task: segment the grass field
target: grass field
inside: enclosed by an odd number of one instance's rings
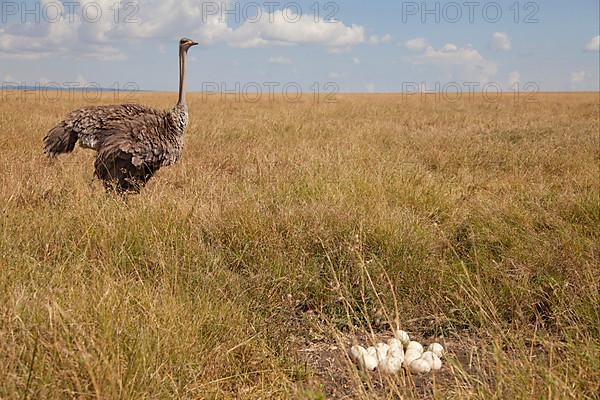
[[[29,96],[1,100],[0,112],[0,398],[160,399],[167,398],[229,399],[363,399],[372,398],[539,399],[596,398],[600,392],[600,123],[598,94],[538,94],[535,104],[516,103],[511,95],[494,104],[477,98],[452,103],[395,95],[339,95],[337,104],[269,102],[243,103],[189,95],[191,119],[182,162],[160,171],[141,194],[125,200],[105,193],[93,176],[93,153],[80,149],[51,163],[40,151],[43,135],[70,110],[86,104],[81,98],[51,102]],[[450,351],[434,387],[429,376],[409,380],[359,372],[346,355],[351,343],[388,335],[397,326],[426,342],[439,338]],[[165,109],[175,103],[174,94],[137,94],[140,103]]]

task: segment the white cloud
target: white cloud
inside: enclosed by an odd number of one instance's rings
[[[384,44],[390,43],[392,40],[392,36],[389,34],[387,34],[383,36],[371,35],[368,40],[368,43],[373,45]]]
[[[492,35],[491,44],[491,48],[495,51],[509,51],[512,49],[512,45],[511,40],[507,33],[501,32],[496,32]]]
[[[438,50],[429,45],[422,49],[419,54],[412,57],[411,59],[414,64],[421,65],[431,65],[442,69],[450,78],[483,83],[489,83],[491,78],[497,73],[498,69],[497,65],[483,57],[477,50],[469,46],[465,47],[459,47],[452,43],[448,43]],[[421,46],[413,46],[415,50]]]
[[[31,22],[7,24],[4,29],[0,29],[0,57],[33,60],[45,57],[61,55],[69,53],[78,57],[88,57],[105,60],[125,57],[120,51],[113,47],[108,36],[110,25],[114,23],[113,18],[104,17],[93,23],[83,20],[83,13],[68,14],[62,3],[51,0],[41,0],[43,9],[46,5],[54,10],[60,11],[61,17],[54,20],[49,20],[42,18],[40,24]],[[111,15],[109,8],[113,0],[102,0],[98,2],[90,0],[82,0],[81,6],[91,3],[107,6],[103,15]],[[89,14],[91,19],[94,15],[91,10]]]
[[[361,63],[361,60],[359,58],[355,57],[354,56],[352,60],[353,64],[358,65],[362,64]]]
[[[600,35],[592,38],[585,48],[587,51],[594,52],[600,52]]]
[[[429,45],[429,44],[426,39],[420,37],[418,38],[412,39],[405,42],[404,45],[407,49],[414,51],[421,51],[426,49]]]
[[[270,57],[268,61],[272,64],[285,65],[291,65],[292,63],[291,59],[282,56],[272,57],[274,56]]]
[[[342,74],[341,74],[337,72],[330,72],[332,73],[328,73],[330,74],[328,75],[330,79],[338,79],[342,77]]]
[[[448,43],[444,45],[441,50],[444,52],[449,53],[457,52],[458,51],[458,47],[454,44],[450,43]]]
[[[139,0],[137,9],[127,8],[125,0],[120,2],[119,20],[115,21],[115,0],[80,0],[74,14],[69,14],[62,3],[51,0],[41,0],[43,5],[51,2],[53,7],[60,5],[62,16],[58,21],[24,24],[18,22],[0,27],[0,56],[7,58],[37,59],[50,56],[65,55],[80,57],[90,57],[103,60],[123,59],[125,55],[117,48],[125,41],[133,41],[142,39],[175,40],[181,36],[182,32],[206,45],[223,43],[233,47],[246,48],[308,44],[324,46],[332,52],[343,52],[358,44],[374,44],[387,43],[393,39],[390,35],[367,37],[364,26],[354,24],[346,25],[342,22],[330,23],[321,19],[315,21],[313,14],[295,15],[292,9],[274,10],[272,14],[263,9],[259,21],[246,21],[235,27],[229,25],[220,11],[225,7],[232,9],[231,0],[216,3],[208,0]],[[94,22],[84,20],[81,8],[93,4],[90,9],[99,6],[102,10],[102,18]],[[216,15],[206,13],[208,5],[218,8]],[[136,18],[137,23],[123,23],[126,17]],[[158,47],[160,54],[164,50]]]
[[[231,31],[225,20],[220,18],[220,14],[214,15],[205,11],[211,6],[216,5],[214,1],[202,0],[139,0],[135,2],[139,6],[133,16],[138,22],[134,23],[114,22],[114,12],[110,8],[116,0],[100,0],[106,3],[106,11],[111,18],[107,18],[104,37],[115,39],[123,38],[130,39],[168,38],[177,39],[182,36],[182,33],[205,44],[209,44]],[[133,12],[134,8],[121,9],[120,18],[124,19]],[[227,6],[231,1],[225,0],[218,5]],[[98,27],[91,27],[97,31],[103,29]],[[129,3],[121,0],[122,5]],[[96,0],[83,0],[87,1],[98,1]]]
[[[585,71],[573,71],[571,75],[571,83],[575,85],[581,83],[585,80],[586,75]]]
[[[509,74],[508,79],[508,83],[509,87],[520,83],[521,77],[520,72],[518,71],[513,71]]]
[[[375,91],[375,85],[372,83],[368,83],[365,85],[365,89],[366,89],[368,93],[374,93]]]
[[[313,15],[297,15],[289,10],[275,10],[273,14],[264,15],[259,21],[254,23],[247,21],[234,30],[230,30],[224,37],[225,42],[234,47],[247,48],[274,46],[289,46],[301,44],[318,44],[334,49],[345,49],[358,44],[366,43],[365,28],[358,25],[347,26],[341,22],[335,23],[329,23],[322,20],[315,22]]]

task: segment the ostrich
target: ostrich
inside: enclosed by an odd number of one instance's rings
[[[184,38],[179,41],[179,98],[177,103],[170,111],[162,111],[135,104],[128,104],[88,107],[73,111],[46,135],[43,141],[44,151],[51,159],[60,154],[73,152],[77,140],[82,148],[92,149],[97,152],[95,163],[95,176],[101,179],[107,191],[115,190],[119,193],[138,192],[161,167],[172,165],[180,159],[183,145],[183,135],[188,123],[188,110],[185,99],[185,81],[186,57],[188,49],[198,44],[190,39]]]

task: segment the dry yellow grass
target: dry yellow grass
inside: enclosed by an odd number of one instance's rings
[[[537,96],[538,104],[517,104],[509,95],[494,105],[478,98],[453,104],[420,101],[415,95],[404,102],[401,95],[340,95],[336,104],[261,102],[254,104],[190,96],[191,122],[181,163],[161,171],[142,193],[125,201],[107,194],[93,178],[93,153],[79,149],[51,164],[41,153],[41,140],[47,130],[70,110],[85,104],[81,98],[50,103],[33,97],[2,99],[0,111],[0,399],[33,398],[241,398],[413,398],[434,396],[429,378],[419,378],[414,388],[401,379],[361,375],[344,354],[353,337],[364,339],[387,332],[396,324],[426,340],[442,335],[451,353],[434,391],[437,398],[595,398],[600,391],[600,303],[599,94],[546,94]],[[138,94],[140,103],[167,109],[174,101],[173,94]]]

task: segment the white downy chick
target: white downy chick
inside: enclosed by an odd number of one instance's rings
[[[433,343],[429,345],[427,350],[432,352],[437,356],[440,358],[442,358],[444,354],[445,351],[443,346],[441,344],[437,343]]]
[[[409,344],[410,340],[408,333],[402,330],[396,330],[395,335],[398,340],[406,347]]]
[[[413,373],[427,373],[431,371],[431,365],[427,360],[420,358],[417,359],[412,361],[409,365],[410,371]]]
[[[421,359],[427,361],[430,365],[432,370],[436,371],[441,369],[442,365],[442,363],[440,359],[434,352],[430,351],[425,351],[421,357]]]

